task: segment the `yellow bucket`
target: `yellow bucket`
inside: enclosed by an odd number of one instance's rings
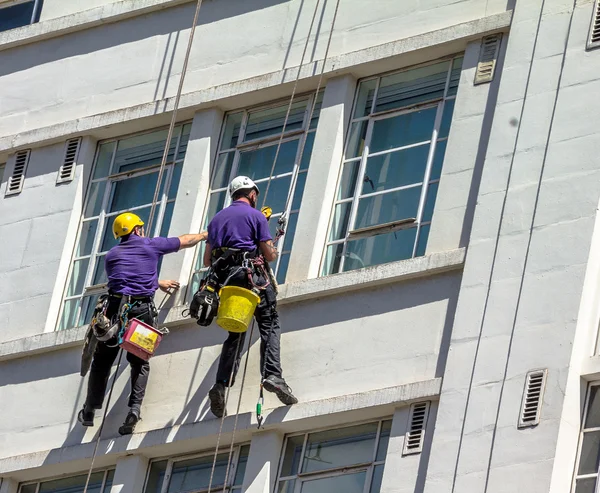
[[[261,298],[251,291],[244,288],[232,286],[225,286],[219,291],[220,302],[216,322],[219,326],[228,331],[239,333],[246,332],[253,316],[257,305]]]

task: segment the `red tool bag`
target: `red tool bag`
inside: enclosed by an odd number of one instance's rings
[[[120,346],[126,351],[146,361],[150,359],[155,353],[163,337],[163,333],[157,329],[147,324],[136,319],[132,319],[127,322]]]

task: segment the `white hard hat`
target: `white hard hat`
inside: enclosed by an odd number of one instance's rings
[[[252,189],[256,190],[257,194],[259,193],[259,189],[257,185],[250,178],[246,176],[236,176],[232,181],[229,187],[229,192],[232,197],[237,191],[243,190],[252,190]]]

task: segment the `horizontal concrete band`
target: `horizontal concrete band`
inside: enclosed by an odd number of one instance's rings
[[[438,253],[397,262],[357,270],[345,273],[287,284],[280,287],[278,302],[281,305],[339,294],[434,275],[463,268],[467,249],[460,249]],[[86,326],[62,331],[51,332],[0,343],[0,361],[15,359],[66,348],[81,345],[85,336]],[[192,321],[181,315],[187,306],[178,306],[170,309],[165,321],[168,328]]]
[[[309,402],[302,402],[293,406],[268,409],[263,412],[265,430],[275,430],[285,433],[311,430],[316,419],[320,426],[334,426],[392,415],[395,408],[417,401],[437,398],[441,390],[441,377],[429,380]],[[102,439],[99,444],[95,465],[100,468],[114,465],[119,457],[135,452],[151,458],[176,454],[199,452],[215,447],[220,423],[218,419],[211,418],[206,420],[139,433],[126,437],[114,437]],[[35,474],[43,477],[50,471],[65,473],[76,473],[88,467],[96,443],[92,442],[67,447],[0,459],[0,474],[9,475],[16,472],[40,468]],[[235,435],[237,444],[249,440],[257,425],[255,414],[247,412],[239,414]],[[231,415],[224,420],[221,446],[226,450],[230,442],[236,417]]]
[[[325,65],[324,75],[349,73],[353,67],[398,56],[418,50],[460,41],[465,42],[490,33],[504,30],[511,24],[512,10],[502,13],[459,24],[435,31],[328,58]],[[29,146],[45,144],[87,133],[113,125],[122,124],[141,119],[171,113],[174,107],[175,97],[164,99],[67,121],[61,123],[0,137],[0,151],[15,150]],[[301,82],[315,77],[322,71],[323,59],[305,65],[293,67],[225,84],[190,92],[182,95],[179,108],[183,112],[213,105],[218,101],[279,86],[283,84],[295,81],[299,70]]]

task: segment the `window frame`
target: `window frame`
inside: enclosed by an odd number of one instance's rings
[[[106,212],[114,193],[115,185],[130,178],[134,178],[159,172],[160,168],[160,163],[127,171],[112,173],[117,155],[119,143],[129,139],[166,130],[166,126],[128,134],[96,142],[93,165],[90,171],[85,195],[82,201],[82,209],[67,276],[61,299],[60,309],[56,320],[55,331],[67,330],[75,327],[60,327],[67,301],[82,299],[74,319],[79,320],[81,313],[86,311],[94,297],[106,292],[106,283],[91,284],[96,273],[96,263],[108,253],[100,251],[108,220],[124,212],[142,210],[147,209],[152,203],[117,211]],[[170,198],[169,193],[176,164],[184,165],[185,155],[179,157],[184,127],[191,124],[192,120],[185,120],[176,124],[175,128],[179,127],[173,151],[173,159],[167,161],[163,175],[161,188],[163,192],[156,202],[153,230],[148,236],[152,237],[160,235],[166,210],[169,203],[175,203],[177,197]],[[79,294],[67,296],[76,262],[88,260],[87,272],[83,281],[83,291]],[[113,143],[114,145],[107,175],[93,178],[99,159],[102,146]],[[92,189],[95,184],[106,182],[98,214],[85,216]],[[86,223],[92,224],[96,222],[94,237],[89,255],[77,255],[82,233]]]
[[[0,32],[6,32],[23,27],[29,26],[38,22],[40,18],[43,5],[43,0],[12,0],[14,1],[9,1],[4,5],[0,5],[0,11],[6,9],[22,4],[33,3],[32,14],[28,23],[23,25],[8,29],[4,30],[0,29]]]
[[[75,474],[67,474],[31,481],[26,481],[19,483],[17,490],[18,493],[22,493],[23,488],[32,485],[36,485],[35,493],[39,493],[43,483],[52,482],[57,480],[66,479],[87,475],[87,471],[82,471],[81,473]],[[116,466],[110,466],[107,468],[102,468],[92,471],[92,474],[103,473],[103,477],[100,492],[103,493],[106,487],[108,476],[113,471],[113,479],[116,472]]]
[[[589,411],[590,398],[592,393],[591,391],[593,387],[600,387],[600,380],[590,381],[586,389],[586,394],[579,433],[576,459],[574,467],[572,483],[571,489],[571,493],[575,493],[577,485],[577,480],[581,479],[594,478],[596,479],[595,493],[600,492],[600,463],[597,468],[596,473],[584,474],[578,474],[581,457],[583,443],[586,432],[587,433],[600,431],[600,427],[585,428],[585,423],[586,423]]]
[[[275,489],[276,493],[280,491],[281,484],[290,481],[295,481],[293,490],[286,493],[301,493],[303,483],[314,480],[353,474],[366,471],[365,483],[363,493],[369,493],[371,488],[374,474],[376,466],[385,465],[387,453],[383,460],[377,460],[377,455],[381,439],[381,435],[384,422],[389,421],[392,425],[393,417],[389,416],[375,420],[371,419],[333,427],[329,426],[315,429],[309,431],[286,434],[279,462]],[[309,436],[312,434],[349,428],[373,423],[377,423],[377,428],[376,437],[373,449],[372,461],[358,464],[340,466],[326,470],[302,473],[302,469],[306,453]],[[282,470],[286,456],[286,451],[289,440],[300,436],[304,436],[300,458],[297,468],[298,472],[296,474],[287,476],[281,476]]]
[[[464,53],[460,52],[423,63],[363,78],[358,81],[351,111],[351,116],[347,129],[343,155],[335,190],[336,195],[328,223],[327,235],[319,266],[319,278],[343,272],[349,242],[406,229],[416,228],[411,258],[415,258],[420,247],[421,231],[423,227],[432,225],[432,218],[423,222],[423,217],[430,187],[441,182],[441,176],[432,180],[431,175],[436,156],[436,151],[440,143],[448,141],[449,135],[439,138],[446,103],[456,101],[458,90],[458,84],[454,95],[448,95],[455,60],[464,58]],[[408,72],[445,62],[449,62],[443,96],[403,107],[375,112],[382,79],[388,76]],[[426,164],[422,181],[403,186],[366,194],[361,194],[368,159],[375,157],[422,146],[429,145]],[[373,135],[373,128],[376,122],[437,107],[432,131],[428,140],[388,149],[369,154],[369,149]],[[362,228],[355,228],[358,209],[361,198],[388,194],[421,186],[421,191],[416,216],[412,222],[406,218]],[[336,216],[336,206],[345,203],[351,203],[351,208],[344,238],[329,240]],[[343,179],[345,166],[352,162],[359,162],[353,194],[348,198],[336,199]],[[354,123],[367,122],[363,148],[360,155],[352,158],[347,158],[352,141],[351,130]],[[377,81],[373,93],[370,111],[366,116],[355,117],[361,95],[360,90],[362,84],[373,80]],[[329,246],[343,244],[339,268],[334,272],[324,274]],[[372,265],[383,265],[379,263]]]
[[[278,145],[281,138],[281,145],[297,140],[298,144],[293,167],[291,171],[254,180],[259,187],[277,179],[290,177],[290,184],[286,200],[287,208],[283,213],[273,213],[270,219],[270,225],[275,223],[284,213],[289,222],[291,216],[300,213],[300,207],[292,208],[300,174],[308,174],[309,168],[301,169],[302,162],[305,158],[306,146],[309,134],[316,134],[318,124],[312,127],[311,123],[316,114],[311,115],[312,108],[315,100],[323,97],[325,89],[321,89],[318,94],[313,91],[294,95],[294,104],[306,100],[306,106],[303,113],[301,128],[284,131],[282,136],[281,132],[263,137],[244,141],[250,115],[256,112],[282,107],[287,108],[290,98],[282,98],[266,103],[240,108],[226,112],[223,117],[218,144],[211,167],[210,184],[203,213],[203,229],[208,226],[207,216],[213,195],[224,193],[225,197],[223,205],[217,212],[231,205],[231,198],[227,192],[229,184],[238,172],[242,154],[253,151]],[[227,117],[242,112],[242,117],[235,147],[222,148],[223,142],[227,128]],[[224,187],[213,187],[221,157],[230,153],[234,154],[228,178]],[[200,279],[206,270],[202,263],[203,252],[205,247],[203,243],[197,249],[196,256],[188,284],[191,288],[187,294],[188,298],[194,294],[194,280],[197,275]],[[291,247],[284,249],[286,241],[285,235],[276,244],[278,255],[277,263],[272,270],[276,279],[280,271],[281,261],[284,255],[291,255]],[[265,189],[261,189],[257,206],[262,207],[264,198]],[[315,113],[321,114],[318,102],[315,106]]]
[[[206,457],[214,457],[215,450],[196,453],[167,456],[153,459],[149,462],[142,492],[146,493],[152,465],[158,462],[167,461],[160,493],[168,493],[174,464],[179,462]],[[250,442],[244,442],[234,446],[234,448],[229,466],[230,470],[228,474],[228,485],[218,484],[211,485],[210,490],[215,491],[237,492],[242,490],[243,485],[235,485],[235,479],[238,469],[241,452],[244,447],[250,447]],[[188,490],[178,493],[207,493],[209,488],[197,489]],[[229,447],[220,451],[216,455],[229,453]],[[249,449],[248,458],[250,453]]]

